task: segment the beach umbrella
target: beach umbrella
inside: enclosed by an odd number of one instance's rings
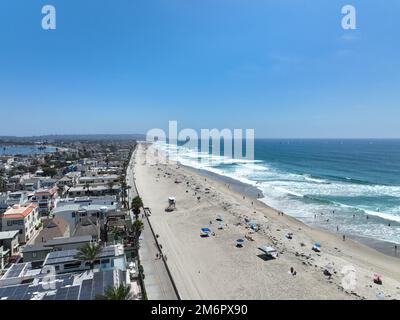
[[[208,228],[202,228],[201,231],[207,233],[211,232],[212,231]]]
[[[243,246],[245,241],[244,239],[237,239],[236,242],[237,246]]]

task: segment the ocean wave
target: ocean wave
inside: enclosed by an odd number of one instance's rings
[[[351,212],[379,217],[385,220],[400,223],[400,209],[392,208],[384,208],[384,212],[377,211],[373,208],[351,205],[335,200],[337,198],[355,199],[368,197],[373,198],[387,197],[400,198],[400,186],[393,186],[373,184],[369,184],[365,181],[349,177],[327,176],[321,177],[308,174],[294,173],[283,171],[261,160],[233,159],[228,157],[210,154],[183,147],[164,147],[160,147],[176,157],[176,161],[193,168],[205,170],[234,179],[240,182],[254,186],[260,189],[266,197],[261,200],[270,205],[274,204],[279,210],[288,209],[288,213],[303,217],[307,216],[312,217],[317,213],[322,211],[331,212],[335,210],[341,210],[343,214],[352,216]],[[199,159],[207,159],[207,161],[199,161]]]

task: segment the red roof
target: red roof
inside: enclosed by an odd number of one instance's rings
[[[32,203],[27,206],[21,206],[9,208],[6,212],[1,215],[2,218],[5,219],[26,218],[24,217],[28,216],[36,207],[37,209],[38,205],[34,203]]]

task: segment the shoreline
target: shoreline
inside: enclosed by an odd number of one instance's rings
[[[262,191],[256,187],[223,175],[202,169],[199,169],[184,165],[178,162],[179,165],[193,172],[212,179],[215,179],[225,184],[229,184],[232,190],[240,194],[242,194],[257,201],[262,205],[275,211],[279,210],[270,206],[259,199],[258,198],[258,194],[263,195]],[[383,254],[400,259],[400,247],[398,244],[398,249],[396,253],[394,250],[396,243],[363,236],[359,236],[352,234],[346,234],[346,238],[350,239],[363,245],[365,245]],[[323,232],[327,232],[335,236],[339,235],[329,228],[325,228],[321,225],[317,223],[313,224],[308,224],[297,218],[285,213],[288,216],[312,228],[315,228]]]
[[[181,165],[175,161],[164,162],[161,154],[154,156],[149,145],[139,144],[134,168],[136,185],[145,206],[150,208],[152,213],[149,219],[155,232],[159,235],[163,255],[168,256],[168,265],[182,299],[274,299],[326,299],[330,300],[353,299],[379,299],[377,294],[384,294],[387,299],[400,299],[400,285],[399,260],[350,239],[342,240],[341,236],[310,226],[288,215],[284,215],[251,197],[257,189],[236,182],[234,188],[221,180],[205,176],[197,169]],[[266,259],[259,249],[264,246],[271,246],[276,249],[280,256],[275,259]],[[169,197],[176,198],[176,208],[171,211],[166,211]],[[348,285],[346,279],[349,268],[354,271],[354,284]],[[209,227],[213,232],[207,237],[201,237],[201,228]],[[375,273],[380,274],[383,278],[383,284],[377,284],[372,281]],[[321,252],[316,252],[311,249],[316,242],[322,245]],[[237,239],[245,239],[245,245],[237,248]],[[328,265],[331,269],[331,277],[324,273]],[[252,221],[256,224],[258,230],[252,230],[250,226]],[[223,225],[221,230],[217,217],[222,217]],[[247,196],[240,193],[240,189],[245,189]],[[289,274],[292,269],[296,270],[296,275]],[[288,233],[293,234],[293,238],[287,238]],[[152,161],[158,157],[163,161]]]

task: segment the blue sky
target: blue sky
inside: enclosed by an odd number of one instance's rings
[[[400,1],[396,0],[337,0],[106,0],[1,0],[0,5],[0,104],[1,116],[0,135],[27,135],[81,133],[144,133],[152,127],[166,128],[169,120],[177,120],[180,128],[255,128],[256,137],[278,138],[331,137],[400,137],[400,40]],[[57,8],[57,30],[45,31],[41,28],[41,7],[50,3]],[[357,30],[342,30],[341,25],[341,7],[350,3],[357,8]]]

